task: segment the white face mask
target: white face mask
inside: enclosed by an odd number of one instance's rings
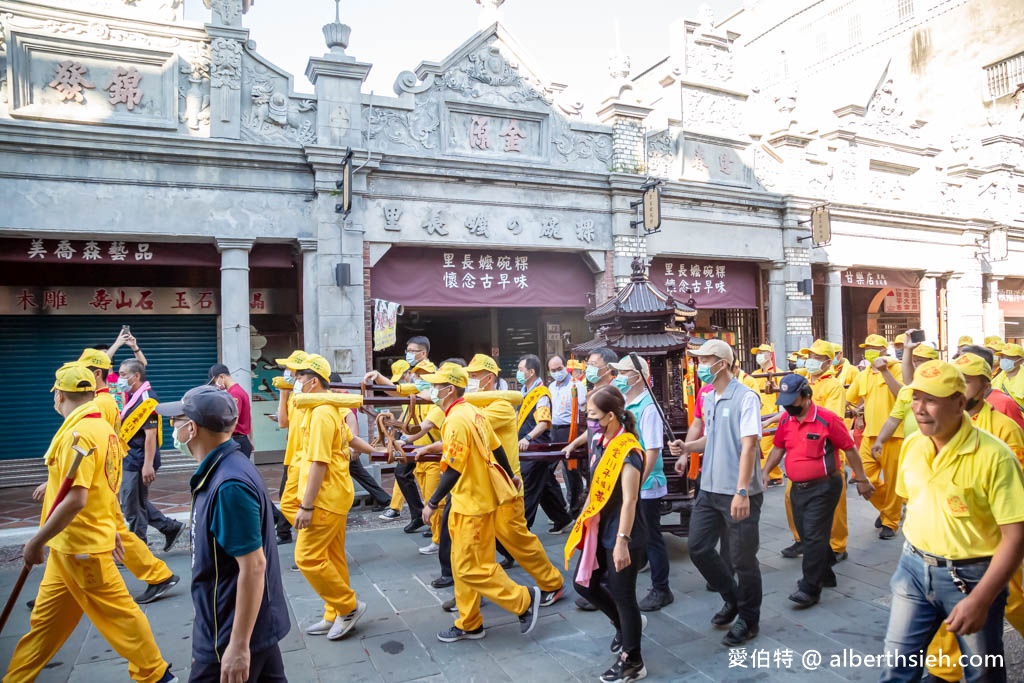
[[[757,353],[756,356],[756,362],[760,365],[764,365],[769,359],[769,355],[766,353]]]
[[[466,389],[466,393],[478,391],[480,390],[480,379],[470,378],[469,377]]]
[[[293,393],[297,394],[301,394],[303,390],[304,380],[296,376],[293,382]]]
[[[819,360],[815,359],[806,359],[805,367],[808,371],[812,375],[821,373],[823,366],[823,362]]]

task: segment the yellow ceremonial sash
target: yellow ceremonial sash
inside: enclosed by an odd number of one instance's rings
[[[128,415],[122,422],[119,435],[123,443],[126,444],[137,434],[151,415],[158,403],[154,398],[148,398],[140,404],[138,408]],[[162,419],[158,423],[158,444],[162,444]]]
[[[635,450],[643,454],[643,449],[637,438],[631,433],[623,431],[610,442],[592,478],[587,505],[576,521],[566,543],[564,551],[565,567],[569,568],[569,561],[574,551],[581,545],[585,524],[591,518],[599,514],[610,497],[619,478],[626,456]]]
[[[520,408],[517,429],[521,429],[526,420],[535,408],[540,398],[547,396],[550,401],[551,395],[547,387],[542,384],[527,394]]]

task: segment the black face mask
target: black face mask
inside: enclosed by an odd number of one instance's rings
[[[974,408],[978,406],[982,399],[978,397],[976,397],[967,400],[965,408],[969,412],[974,410]]]
[[[790,362],[792,363],[788,363],[788,368],[791,372],[797,369],[797,367],[796,363]]]
[[[792,417],[797,417],[803,413],[804,409],[802,406],[792,405],[783,406],[784,410]]]

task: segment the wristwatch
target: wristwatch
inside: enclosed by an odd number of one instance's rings
[[[738,495],[742,497],[747,497],[748,493],[746,488],[741,488],[736,491],[736,495]]]

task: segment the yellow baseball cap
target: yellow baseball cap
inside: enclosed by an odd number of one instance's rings
[[[873,347],[879,347],[884,348],[888,347],[888,342],[883,336],[876,334],[871,334],[866,338],[865,342],[859,345],[860,348]]]
[[[329,362],[322,356],[318,354],[309,354],[304,361],[298,362],[293,369],[296,371],[310,371],[316,374],[326,381],[330,382],[330,376],[332,371]]]
[[[764,352],[765,353],[769,353],[773,352],[773,345],[765,343],[751,349],[751,354],[754,355]]]
[[[392,383],[397,383],[401,378],[411,367],[409,363],[404,359],[399,359],[391,364],[391,370],[392,374],[390,379]]]
[[[430,361],[425,359],[415,365],[411,370],[415,373],[432,373],[437,370],[436,366]]]
[[[913,382],[908,386],[913,390],[922,392],[938,398],[944,398],[957,393],[964,393],[966,389],[964,377],[960,370],[952,364],[939,360],[931,360],[918,367],[915,372]]]
[[[915,347],[913,351],[912,356],[920,358],[925,358],[931,360],[935,360],[939,359],[939,354],[936,348],[929,343],[923,342]]]
[[[494,359],[484,354],[477,354],[472,357],[470,362],[465,369],[467,373],[483,371],[487,371],[500,376],[500,368]],[[570,361],[571,364],[576,361]]]
[[[896,345],[904,345],[906,340],[906,334],[898,334],[895,338],[893,344]]]
[[[974,344],[972,336],[967,335],[959,337],[958,341],[957,346],[973,345]]]
[[[997,336],[987,336],[984,340],[984,346],[995,352],[1001,351],[1005,344],[1001,338]]]
[[[835,355],[835,345],[821,339],[817,339],[813,343],[810,348],[802,348],[800,353],[806,355],[811,354],[825,356],[832,360]]]
[[[462,388],[468,387],[468,374],[465,368],[453,363],[445,363],[434,373],[423,375],[422,379],[432,384],[450,384]]]
[[[982,358],[976,354],[966,353],[954,360],[953,364],[966,376],[982,376],[991,380],[992,372],[991,366]]]
[[[91,348],[87,348],[83,352],[77,362],[89,367],[93,367],[107,370],[111,369],[112,365],[110,357],[103,351]]]
[[[997,355],[1014,358],[1024,358],[1024,348],[1020,345],[1012,343],[1005,343],[997,353]]]
[[[787,357],[787,361],[794,362],[795,362],[799,359],[799,355],[795,352],[791,352]]]
[[[307,360],[310,354],[308,354],[304,351],[300,350],[295,350],[286,358],[281,358],[275,359],[275,362],[278,366],[282,366],[290,370],[298,370],[297,366]]]
[[[50,392],[57,390],[71,393],[95,391],[96,386],[93,374],[86,366],[79,362],[71,362],[63,365],[55,372],[55,382]]]

